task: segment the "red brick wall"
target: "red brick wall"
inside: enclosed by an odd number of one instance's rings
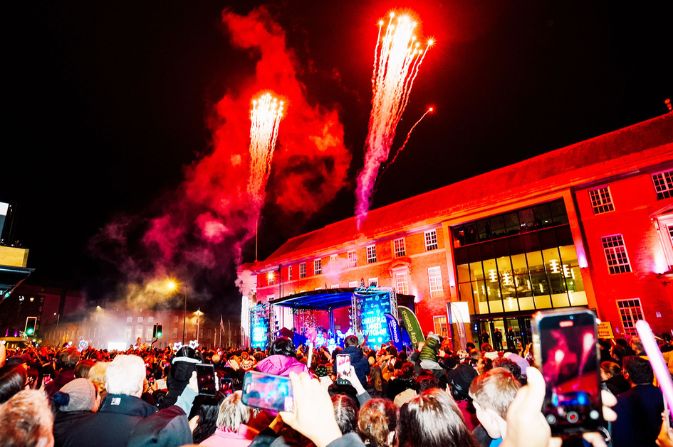
[[[622,325],[616,301],[621,299],[640,298],[645,318],[656,332],[670,331],[673,326],[673,278],[657,274],[663,255],[661,243],[652,218],[666,208],[670,211],[673,206],[673,199],[657,200],[651,176],[647,173],[613,181],[608,183],[615,208],[614,211],[596,215],[592,211],[588,188],[577,191],[576,198],[586,239],[590,261],[590,271],[595,290],[599,315],[605,321],[610,321],[614,329],[622,335]],[[602,246],[601,237],[622,233],[632,269],[631,273],[610,274]]]

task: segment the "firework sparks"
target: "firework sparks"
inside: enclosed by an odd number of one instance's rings
[[[410,16],[405,14],[398,16],[391,11],[386,27],[383,20],[379,21],[379,33],[375,49],[372,82],[373,97],[366,146],[364,166],[359,175],[356,196],[356,214],[359,224],[368,211],[373,188],[380,165],[387,160],[395,136],[396,128],[408,103],[413,85],[428,50],[435,43],[431,38],[424,47],[416,38],[415,31],[417,24]]]
[[[250,173],[248,185],[248,191],[255,203],[261,204],[263,200],[264,189],[266,185],[270,171],[271,162],[276,144],[278,134],[279,124],[283,114],[284,102],[275,97],[270,93],[265,93],[256,99],[253,99],[251,112],[250,143],[249,151],[251,156]]]
[[[408,132],[406,137],[403,143],[397,151],[390,162],[389,161],[388,166],[392,166],[398,157],[405,148],[414,130],[423,120],[428,114],[434,112],[434,107],[429,107],[422,115],[413,125]]]

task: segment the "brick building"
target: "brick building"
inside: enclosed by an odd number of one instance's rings
[[[633,334],[636,319],[645,318],[657,332],[670,331],[673,325],[673,117],[670,113],[370,211],[359,230],[353,217],[290,239],[265,260],[243,266],[238,275],[244,289],[242,321],[245,329],[249,305],[316,289],[347,288],[373,284],[414,296],[416,313],[424,330],[447,333],[447,302],[466,302],[471,320],[463,326],[469,338],[490,339],[496,328],[522,342],[530,341],[530,316],[538,309],[583,306],[595,309],[602,320],[610,322],[616,336]],[[282,326],[294,326],[294,316],[285,308],[273,309]]]

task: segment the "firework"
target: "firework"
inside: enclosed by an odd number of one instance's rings
[[[265,93],[252,101],[250,136],[250,145],[249,149],[251,158],[248,186],[248,192],[255,203],[260,204],[263,200],[264,191],[270,171],[271,162],[277,139],[279,126],[283,113],[284,103],[270,93]]]
[[[372,190],[380,165],[388,158],[398,124],[407,105],[414,82],[429,48],[434,42],[430,39],[424,47],[418,41],[415,35],[416,22],[407,14],[398,16],[391,11],[386,27],[384,21],[379,21],[379,31],[375,49],[372,79],[372,106],[367,135],[364,166],[359,175],[356,194],[356,214],[359,223],[368,211]]]
[[[414,130],[421,122],[425,117],[425,116],[434,111],[434,107],[429,107],[422,115],[413,125],[408,132],[406,137],[403,143],[397,151],[390,162],[389,161],[388,166],[392,166],[400,154],[405,148]]]

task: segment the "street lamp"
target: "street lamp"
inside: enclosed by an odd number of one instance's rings
[[[201,309],[197,309],[194,313],[196,317],[196,323],[197,327],[196,338],[197,346],[199,342],[200,322],[200,317],[205,314],[199,310]]]
[[[186,322],[186,310],[187,298],[186,291],[183,291],[183,323],[182,342],[183,346],[185,342]],[[173,292],[179,289],[179,284],[176,280],[172,279],[168,279],[166,284],[166,288],[167,288],[169,292]]]

